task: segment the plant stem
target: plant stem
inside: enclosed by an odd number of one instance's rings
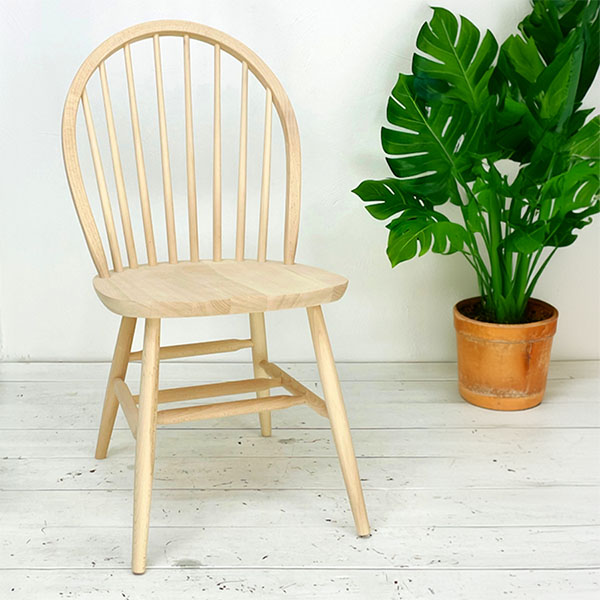
[[[548,263],[558,249],[558,247],[554,247],[548,256],[544,261],[529,284],[528,288],[526,293],[527,297],[530,297],[540,276],[546,267]]]
[[[505,313],[503,290],[503,277],[500,244],[502,239],[501,224],[501,210],[498,196],[494,193],[493,200],[488,207],[489,234],[489,244],[487,248],[490,261],[490,266],[492,285],[491,309],[496,313],[496,316],[499,321],[504,321],[507,316]]]

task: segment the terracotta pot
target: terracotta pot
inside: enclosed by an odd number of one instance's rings
[[[529,303],[530,308],[546,311],[550,316],[544,320],[521,324],[500,324],[478,321],[465,316],[461,310],[480,302],[480,298],[472,298],[458,302],[454,308],[454,322],[457,338],[459,391],[464,400],[481,407],[499,410],[519,410],[534,407],[541,402],[545,389],[553,337],[557,328],[558,311],[550,305],[539,300],[531,299]]]

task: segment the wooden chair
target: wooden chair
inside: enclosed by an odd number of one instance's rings
[[[133,573],[145,572],[157,425],[258,412],[263,437],[271,434],[271,411],[302,404],[329,418],[358,535],[369,536],[369,526],[345,408],[321,305],[339,299],[347,288],[346,278],[294,262],[298,235],[300,200],[300,152],[298,128],[292,107],[280,82],[260,58],[240,42],[215,29],[185,21],[157,21],[136,25],[111,37],[90,54],[77,73],[66,98],[62,129],[64,162],[74,204],[98,274],[92,282],[99,297],[108,308],[122,317],[107,386],[96,449],[96,458],[105,459],[119,404],[136,440],[132,566]],[[199,257],[190,48],[193,40],[214,46],[214,116],[212,210],[212,259]],[[130,46],[146,38],[153,42],[168,262],[158,261],[152,218]],[[160,42],[166,35],[181,38],[184,80],[185,134],[189,258],[182,259],[177,248]],[[221,93],[221,53],[228,53],[241,63],[241,115],[235,258],[226,260],[222,254]],[[306,307],[325,400],[324,401],[268,359],[264,318],[265,311]],[[159,360],[232,351],[251,347],[255,379],[158,391]],[[124,58],[146,261],[145,265],[137,254],[105,61],[120,50]],[[257,259],[245,257],[248,81],[250,71],[265,89],[265,112]],[[232,314],[249,313],[250,338],[160,347],[160,330],[162,318]],[[266,260],[270,187],[272,120],[273,104],[280,119],[285,142],[286,190],[283,261]],[[88,82],[98,72],[122,233],[118,234],[88,93]],[[90,205],[78,154],[76,126],[80,105],[86,126],[112,267],[108,264],[103,242]],[[230,395],[255,392],[257,398],[158,410],[156,404]],[[129,361],[142,359],[140,395],[134,395],[124,381]],[[137,318],[146,320],[142,352],[130,352]],[[289,394],[269,395],[272,388],[283,387]],[[121,245],[125,245],[126,259],[121,255]]]

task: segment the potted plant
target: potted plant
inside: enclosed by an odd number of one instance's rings
[[[382,145],[394,178],[364,181],[354,190],[374,218],[387,221],[389,235],[387,254],[393,266],[430,250],[441,254],[461,253],[476,273],[480,296],[459,302],[453,309],[458,345],[459,390],[464,399],[480,406],[508,410],[537,406],[544,394],[551,344],[558,316],[555,308],[531,297],[537,282],[557,249],[574,243],[577,234],[599,210],[600,118],[581,105],[599,67],[599,3],[595,0],[533,0],[531,13],[518,25],[519,31],[499,46],[490,30],[482,36],[473,22],[436,7],[432,18],[418,33],[411,74],[400,74],[387,105],[388,126],[382,128]]]

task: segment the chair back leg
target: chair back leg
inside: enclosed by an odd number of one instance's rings
[[[260,365],[261,361],[268,361],[265,321],[264,317],[264,313],[249,313],[251,337],[253,343],[252,350],[254,373],[255,378],[259,378],[268,377],[268,375]],[[271,411],[260,411],[259,416],[262,436],[267,437],[271,436]],[[269,390],[263,390],[256,393],[257,398],[267,397],[271,394]]]
[[[132,571],[137,574],[145,573],[146,562],[155,450],[155,438],[157,415],[159,361],[160,341],[160,319],[146,319],[142,359],[141,385],[139,399],[136,444],[134,496],[133,540],[132,557]]]
[[[120,326],[107,385],[102,413],[95,454],[96,459],[102,459],[106,458],[108,447],[114,426],[116,416],[118,409],[118,401],[114,389],[114,383],[115,379],[125,379],[128,366],[131,348],[136,325],[136,318],[123,317]]]
[[[371,534],[355,455],[345,407],[338,376],[321,307],[317,306],[307,308],[308,318],[326,405],[333,435],[358,535],[363,537]]]

